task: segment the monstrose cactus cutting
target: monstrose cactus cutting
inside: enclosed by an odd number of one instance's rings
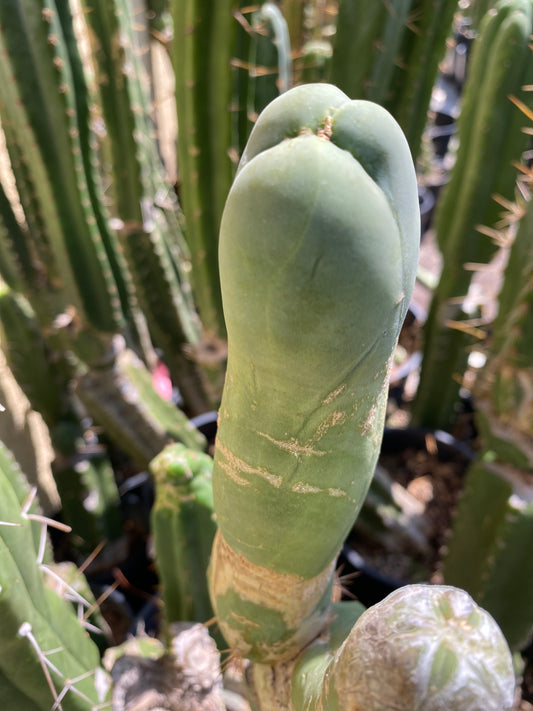
[[[461,591],[428,586],[412,587],[388,607],[363,612],[360,603],[333,603],[332,594],[337,554],[363,503],[379,453],[387,398],[389,366],[415,281],[419,241],[419,216],[416,177],[407,141],[397,123],[385,109],[367,101],[349,99],[342,91],[328,84],[308,84],[293,89],[274,100],[261,114],[251,134],[224,209],[220,236],[220,265],[223,302],[228,334],[228,369],[220,411],[213,474],[214,503],[218,526],[209,567],[210,592],[218,624],[229,646],[253,662],[247,677],[254,708],[263,711],[432,709],[464,709],[456,692],[462,678],[475,678],[480,700],[496,698],[500,708],[510,709],[514,685],[510,653],[495,622],[487,622]],[[364,681],[368,661],[353,653],[352,640],[372,645],[374,613],[387,631],[376,644],[386,660],[402,640],[406,669],[381,700]],[[471,661],[454,664],[462,655],[465,619],[471,626],[477,673],[469,672]],[[494,655],[503,671],[494,685],[490,671]],[[483,634],[495,645],[488,654]],[[434,636],[440,620],[443,639]],[[426,671],[421,661],[433,660]]]
[[[329,603],[336,555],[364,499],[379,451],[387,393],[388,368],[414,283],[419,241],[417,184],[408,146],[398,126],[384,109],[365,101],[352,101],[334,86],[309,84],[293,89],[272,102],[257,119],[225,207],[220,235],[220,268],[229,340],[228,368],[220,415],[213,481],[218,530],[211,566],[212,597],[226,641],[259,661],[289,657],[321,630]]]

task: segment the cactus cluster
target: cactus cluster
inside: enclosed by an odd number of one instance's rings
[[[531,352],[533,276],[533,253],[531,242],[533,223],[532,203],[529,194],[520,221],[506,229],[512,243],[499,298],[499,312],[493,326],[491,335],[484,347],[487,362],[474,387],[477,423],[480,431],[481,446],[477,459],[468,473],[462,497],[457,510],[444,562],[443,574],[446,581],[464,588],[497,619],[511,647],[518,650],[529,642],[533,628],[533,568],[529,547],[533,532],[533,443],[532,436],[533,414],[530,397],[533,369]]]
[[[456,161],[437,209],[435,228],[439,247],[443,256],[443,268],[438,285],[433,295],[425,330],[422,368],[413,413],[414,419],[425,426],[449,429],[457,402],[461,377],[465,370],[468,346],[473,341],[469,335],[468,322],[472,315],[465,312],[462,307],[473,273],[464,266],[486,264],[495,253],[498,245],[491,239],[499,225],[505,204],[514,200],[517,164],[528,146],[528,138],[523,131],[525,117],[510,97],[530,106],[532,93],[526,89],[533,81],[533,54],[530,47],[530,38],[533,28],[533,8],[530,0],[501,0],[480,27],[480,35],[474,47],[458,123],[458,147]]]
[[[180,677],[192,695],[212,693],[221,709],[219,667],[210,667],[206,687],[175,661],[187,655],[175,640],[173,622],[216,621],[227,647],[247,659],[246,684],[258,711],[423,708],[428,711],[511,711],[515,683],[511,655],[529,638],[533,624],[531,557],[525,544],[533,534],[530,323],[532,210],[528,208],[515,238],[486,370],[476,389],[482,452],[471,471],[458,509],[443,572],[446,585],[407,586],[368,611],[357,602],[338,602],[335,567],[341,546],[363,506],[391,502],[378,488],[367,498],[379,451],[386,412],[390,368],[416,276],[421,231],[415,166],[431,90],[457,3],[450,0],[340,1],[334,41],[320,44],[335,28],[314,35],[309,12],[320,7],[297,0],[248,7],[236,0],[202,0],[82,2],[76,22],[69,3],[52,0],[0,1],[0,115],[15,189],[0,175],[0,341],[15,376],[50,431],[64,516],[88,550],[100,539],[120,536],[119,495],[105,441],[124,451],[156,491],[151,517],[166,653],[155,661],[124,659],[114,670],[114,700],[93,636],[93,600],[53,565],[46,529],[55,523],[41,514],[11,455],[0,445],[0,697],[12,711],[100,711],[127,708],[146,680],[161,705],[181,696],[182,688],[158,696],[163,685]],[[446,351],[449,376],[459,368],[443,325],[450,306],[469,284],[462,265],[490,257],[493,247],[476,230],[481,223],[490,234],[500,207],[514,195],[514,167],[526,140],[521,131],[531,69],[532,0],[500,0],[482,23],[461,114],[457,163],[439,213],[436,229],[445,264],[429,321],[417,417],[450,409],[449,385],[439,368],[429,397],[425,382]],[[178,184],[170,187],[160,159],[150,96],[150,41],[161,41],[173,60],[176,80]],[[209,377],[200,369],[203,351],[219,366],[228,357],[213,459],[206,453],[207,441],[187,418],[211,406]],[[158,348],[182,397],[183,411],[155,393],[152,373]],[[305,83],[292,89],[291,60],[299,51],[297,81],[332,79],[339,84]],[[510,582],[515,571],[531,574],[519,588]],[[80,32],[84,31],[91,62],[80,55]],[[488,146],[500,152],[497,160],[487,160]]]

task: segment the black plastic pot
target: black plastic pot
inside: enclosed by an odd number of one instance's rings
[[[339,573],[342,579],[342,586],[346,598],[356,598],[367,607],[378,603],[394,590],[409,583],[409,580],[389,576],[370,564],[349,536],[342,549],[338,563]],[[382,441],[381,456],[394,455],[409,450],[426,451],[430,440],[440,462],[455,462],[464,472],[474,457],[474,451],[464,442],[457,440],[446,432],[421,428],[406,428],[404,429],[386,429]]]

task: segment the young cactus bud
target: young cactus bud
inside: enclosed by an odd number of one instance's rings
[[[419,239],[419,217],[416,177],[406,141],[397,124],[383,108],[365,101],[351,101],[340,90],[325,83],[299,86],[276,99],[261,114],[250,137],[224,210],[220,238],[220,269],[229,348],[226,383],[221,406],[213,478],[215,507],[219,528],[211,563],[211,594],[221,628],[229,644],[254,660],[267,661],[290,658],[322,629],[329,604],[335,558],[363,502],[379,452],[386,401],[389,364],[409,302],[415,276]]]
[[[150,470],[155,480],[156,496],[151,518],[158,570],[160,576],[166,623],[190,621],[205,622],[213,616],[206,581],[206,572],[210,553],[216,529],[212,492],[212,471],[213,461],[209,455],[188,449],[183,444],[175,443],[166,447],[150,464]]]

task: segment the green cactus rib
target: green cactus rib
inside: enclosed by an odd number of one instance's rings
[[[420,152],[422,136],[427,123],[427,114],[440,63],[444,55],[454,15],[457,10],[457,0],[413,0],[401,44],[398,49],[395,68],[389,83],[389,91],[385,106],[397,120],[405,134],[415,162]]]
[[[232,84],[230,68],[236,24],[232,11],[238,4],[236,0],[220,0],[214,4],[206,0],[172,0],[172,11],[174,26],[173,56],[176,78],[176,101],[178,121],[178,159],[181,200],[186,220],[186,236],[191,252],[194,293],[202,322],[208,331],[220,337],[225,335],[218,271],[218,231],[225,200],[231,184],[233,169],[227,148],[231,145],[231,116],[230,111]]]
[[[11,370],[28,399],[33,410],[40,413],[48,427],[55,456],[52,467],[55,481],[60,495],[64,521],[73,526],[77,539],[84,542],[85,547],[94,547],[103,536],[112,541],[119,536],[118,492],[113,471],[106,455],[88,457],[83,436],[84,430],[68,395],[69,384],[72,373],[44,336],[39,323],[29,303],[24,296],[13,291],[0,281],[0,342]],[[86,507],[85,503],[90,501],[90,506]]]
[[[398,0],[394,2],[343,0],[339,7],[329,79],[353,98],[364,98],[381,104],[396,118],[407,138],[414,160],[418,156],[432,91],[457,6],[457,0]]]
[[[51,312],[59,313],[66,303],[73,305],[77,311],[82,312],[81,298],[64,251],[60,248],[53,258],[47,235],[51,235],[52,239],[61,234],[61,224],[43,159],[28,120],[27,113],[15,79],[15,73],[9,62],[2,31],[0,34],[0,50],[2,54],[0,65],[0,114],[9,149],[20,198],[24,208],[35,250],[39,259],[46,267],[47,282],[52,286],[47,292],[47,300],[52,303]],[[24,145],[24,156],[21,149]],[[9,110],[9,118],[5,113]]]
[[[498,313],[493,328],[491,351],[491,356],[498,364],[491,369],[496,373],[498,366],[505,366],[512,369],[515,373],[521,370],[527,371],[533,367],[533,362],[531,345],[533,329],[533,321],[530,307],[533,296],[533,248],[530,237],[533,226],[533,202],[530,196],[512,244],[501,290],[498,296]],[[508,402],[494,402],[495,410],[501,415],[518,420],[517,415],[525,410],[520,406],[520,402],[515,399]],[[524,422],[524,431],[530,433],[530,420],[528,425]]]
[[[449,586],[409,585],[396,590],[381,602],[358,615],[356,609],[342,613],[343,602],[335,607],[340,619],[332,624],[340,628],[332,637],[332,642],[318,641],[303,652],[294,669],[291,703],[287,708],[310,711],[340,711],[348,708],[369,711],[391,711],[398,708],[438,711],[457,709],[464,711],[509,711],[513,706],[515,681],[512,657],[504,638],[495,621],[463,591]],[[352,627],[350,616],[358,617]]]
[[[254,127],[225,207],[221,230],[220,265],[229,342],[228,369],[221,407],[213,476],[215,504],[220,534],[215,543],[210,573],[213,603],[226,640],[257,659],[294,653],[294,646],[317,633],[328,605],[333,566],[338,550],[364,499],[379,451],[387,391],[388,364],[410,299],[418,256],[419,220],[416,179],[407,144],[397,124],[384,109],[368,102],[352,102],[335,86],[315,84],[296,87],[267,106]],[[298,611],[283,608],[297,598]],[[305,605],[300,606],[302,591],[309,590]],[[246,593],[239,587],[247,578],[250,582]],[[313,521],[313,536],[309,537],[309,521]]]
[[[371,73],[368,79],[366,98],[374,102],[385,104],[398,53],[406,30],[406,25],[413,0],[395,0],[387,10],[387,14],[382,36],[379,41],[379,51],[373,64]]]
[[[511,248],[499,300],[499,313],[493,325],[491,337],[485,347],[488,360],[475,385],[476,418],[481,444],[478,459],[467,475],[464,493],[456,513],[444,565],[445,579],[466,589],[496,618],[513,649],[519,649],[526,645],[533,632],[533,564],[528,543],[533,535],[533,444],[532,436],[533,410],[530,397],[533,374],[531,301],[533,297],[533,248],[531,242],[533,210],[530,200],[520,221]]]
[[[516,177],[516,163],[529,143],[522,130],[524,121],[523,113],[509,99],[512,94],[530,106],[532,96],[522,89],[533,80],[533,56],[529,44],[532,27],[532,6],[530,0],[505,0],[497,5],[496,12],[487,16],[475,46],[458,124],[459,146],[457,160],[437,211],[436,230],[439,246],[443,254],[443,269],[432,303],[426,327],[423,361],[420,382],[413,408],[414,422],[449,429],[458,395],[460,378],[464,369],[466,337],[448,326],[448,320],[463,321],[467,318],[457,301],[466,295],[472,274],[463,268],[466,263],[486,263],[495,252],[497,246],[480,230],[480,226],[493,229],[502,215],[501,205],[493,198],[500,196],[508,200],[513,200]]]
[[[144,70],[134,48],[133,18],[126,2],[111,2],[85,3],[98,70],[98,80],[104,116],[109,135],[114,175],[113,187],[116,216],[121,221],[120,237],[154,344],[162,349],[173,380],[179,388],[189,413],[197,414],[209,408],[197,365],[185,355],[185,349],[193,350],[201,338],[201,328],[193,301],[189,276],[190,258],[188,249],[183,238],[178,204],[165,181],[150,111],[151,101]]]
[[[58,420],[62,407],[61,393],[57,380],[53,377],[49,353],[38,322],[30,305],[24,296],[15,292],[0,279],[0,341],[10,367],[17,380],[35,410],[43,415],[46,422],[50,425]]]
[[[15,289],[21,289],[25,279],[25,275],[31,262],[26,236],[23,229],[19,224],[14,214],[13,209],[3,187],[0,182],[0,277],[11,287]]]
[[[97,226],[119,294],[121,307],[128,330],[129,337],[143,350],[147,350],[145,331],[146,327],[140,312],[132,276],[116,234],[110,227],[109,215],[103,200],[104,192],[102,181],[102,167],[100,163],[100,149],[92,127],[94,118],[91,112],[91,104],[95,102],[95,97],[89,87],[79,51],[78,38],[74,30],[73,18],[68,3],[61,3],[56,5],[63,32],[74,84],[77,121],[79,133],[81,152],[87,184]],[[97,9],[93,5],[90,15],[94,15]]]
[[[0,614],[2,628],[0,643],[0,675],[9,679],[8,693],[28,696],[28,708],[33,706],[43,711],[49,711],[54,706],[63,711],[91,711],[100,703],[105,702],[106,686],[97,688],[106,676],[100,667],[98,650],[86,634],[82,626],[68,603],[45,586],[43,577],[49,568],[41,561],[40,545],[35,538],[35,527],[39,523],[21,502],[21,474],[14,461],[9,459],[4,450],[0,463]]]
[[[113,331],[121,318],[120,302],[107,255],[98,230],[84,168],[76,110],[76,88],[73,80],[65,38],[54,3],[25,0],[14,7],[11,2],[0,2],[0,21],[3,61],[10,71],[0,107],[4,126],[8,125],[19,145],[26,147],[35,155],[41,175],[35,170],[29,157],[33,189],[39,196],[40,211],[55,212],[51,223],[47,225],[46,236],[62,279],[66,281],[69,294],[76,294],[83,304],[83,311],[96,327]],[[19,95],[19,104],[14,107],[8,96],[15,91]],[[16,114],[22,112],[22,122],[17,121]],[[43,205],[51,200],[53,206]]]
[[[158,573],[160,578],[165,620],[167,624],[179,621],[207,622],[213,615],[206,579],[207,568],[216,528],[212,491],[212,458],[206,454],[190,450],[180,444],[174,444],[166,447],[149,465],[155,482],[155,500],[151,515]]]

